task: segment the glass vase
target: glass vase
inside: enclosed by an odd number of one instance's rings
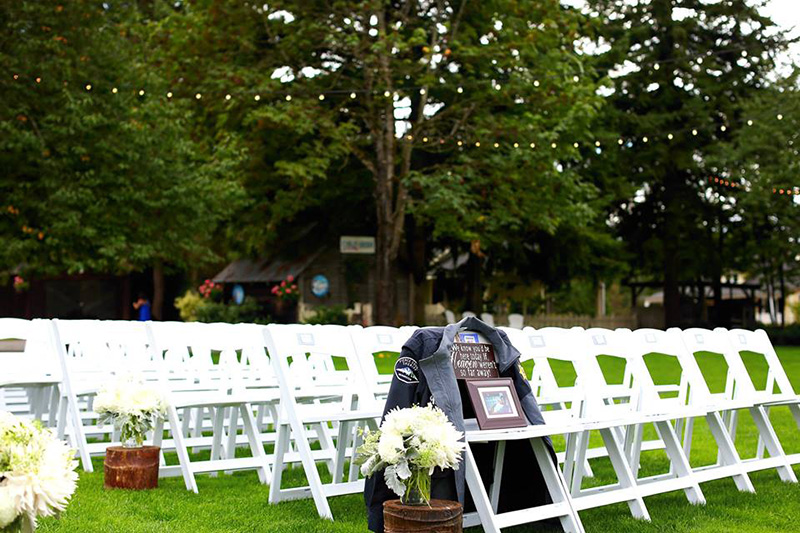
[[[410,478],[408,479],[406,491],[401,499],[402,504],[412,506],[429,505],[431,488],[431,475],[428,469],[421,469],[417,470],[413,470]]]

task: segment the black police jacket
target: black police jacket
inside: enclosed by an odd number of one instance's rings
[[[457,323],[442,327],[423,328],[416,331],[403,346],[397,362],[383,416],[392,409],[433,404],[440,408],[459,431],[464,431],[464,409],[472,410],[468,400],[462,401],[463,391],[459,387],[451,362],[451,347],[460,329],[480,332],[493,346],[500,377],[511,377],[529,424],[538,425],[545,423],[528,381],[520,372],[520,353],[510,342],[506,334],[473,317],[468,317]],[[503,474],[503,482],[497,512],[504,512],[532,506],[538,503],[552,503],[530,445],[527,440],[507,441]],[[465,505],[465,512],[474,509],[471,499],[465,496],[465,470],[463,462],[458,470],[435,471],[432,478],[431,498],[456,500]],[[369,530],[383,533],[383,502],[399,497],[386,486],[382,472],[377,472],[366,480],[364,497],[367,508]],[[487,481],[492,479],[494,443],[470,445],[482,478]],[[555,462],[553,446],[547,438],[546,443]]]

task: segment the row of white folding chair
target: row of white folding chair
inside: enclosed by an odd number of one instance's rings
[[[765,405],[770,400],[763,395],[759,397],[739,352],[735,350],[726,331],[722,329],[711,331],[699,328],[690,328],[680,333],[692,361],[701,352],[709,352],[723,356],[727,367],[727,375],[725,392],[712,394],[708,388],[698,390],[708,397],[705,400],[715,405],[728,423],[728,432],[734,440],[737,420],[739,411],[744,410],[748,411],[756,427],[761,445],[765,446],[771,457],[765,458],[756,449],[754,457],[742,460],[742,465],[747,472],[751,471],[776,468],[782,480],[790,482],[798,482],[790,461],[786,455],[769,418]],[[691,449],[693,423],[687,419],[684,440],[684,446],[687,451]],[[691,391],[689,401],[696,401],[696,391]],[[788,379],[783,383],[791,390]],[[782,368],[778,360],[777,366]]]

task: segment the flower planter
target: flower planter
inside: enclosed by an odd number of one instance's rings
[[[439,533],[462,533],[462,507],[460,503],[453,501],[435,499],[430,501],[430,505],[415,505],[411,506],[402,504],[400,500],[392,500],[384,502],[384,527],[386,533],[434,532]]]
[[[104,488],[109,489],[118,489],[142,490],[158,488],[159,459],[160,447],[146,446],[132,448],[115,446],[107,448],[104,464]]]

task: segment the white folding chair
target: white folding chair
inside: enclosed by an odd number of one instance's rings
[[[383,357],[388,353],[400,353],[404,344],[418,327],[414,326],[404,326],[399,328],[388,326],[371,326],[366,328],[359,326],[349,326],[348,329],[354,346],[355,352],[361,365],[368,386],[373,387],[372,392],[377,397],[384,398],[388,395],[388,391],[392,381],[393,373],[380,373],[377,364],[376,357]]]
[[[524,328],[524,315],[520,314],[513,313],[508,315],[509,328],[519,329],[520,330]]]
[[[264,399],[267,393],[262,389],[247,389],[249,371],[244,368],[237,352],[243,352],[246,347],[252,350],[252,340],[241,335],[241,331],[231,324],[167,323],[148,323],[156,352],[164,357],[159,381],[167,395],[167,428],[160,420],[154,431],[154,445],[176,449],[179,465],[161,465],[159,475],[163,477],[182,475],[188,491],[198,492],[195,475],[202,472],[216,475],[219,471],[256,470],[261,483],[266,484],[270,477],[270,460],[265,453],[254,412],[253,404]],[[210,459],[204,461],[192,460],[189,447],[210,447],[211,451]],[[236,457],[237,444],[243,441],[248,446],[251,457]],[[165,428],[173,438],[169,441],[162,441]],[[244,438],[238,436],[240,419]],[[203,431],[212,431],[211,437],[204,436]]]
[[[786,406],[790,410],[799,429],[800,427],[800,397],[796,394],[776,352],[767,334],[764,330],[751,331],[742,329],[735,329],[728,331],[718,327],[717,332],[726,334],[734,350],[733,356],[737,354],[741,357],[743,352],[754,352],[763,356],[767,366],[767,375],[765,385],[762,390],[756,389],[753,394],[756,402],[763,405],[768,416],[772,407]],[[763,458],[766,446],[764,441],[759,434],[757,458]],[[800,453],[786,455],[791,464],[800,464]]]
[[[732,439],[736,432],[737,412],[746,409],[750,414],[756,426],[759,436],[771,457],[757,457],[744,459],[742,463],[748,472],[752,471],[776,468],[781,479],[788,482],[797,482],[796,476],[770,421],[764,405],[760,403],[754,386],[739,353],[735,351],[724,331],[712,331],[700,328],[690,328],[682,332],[682,338],[686,347],[693,358],[700,352],[710,352],[723,356],[728,368],[725,391],[717,394],[709,394],[711,399],[728,423],[728,431]],[[691,446],[691,419],[684,442],[688,450]]]
[[[333,519],[327,497],[362,492],[365,480],[359,478],[359,470],[351,463],[346,482],[344,477],[345,464],[361,441],[359,428],[377,429],[382,412],[382,406],[369,389],[347,328],[343,326],[273,325],[263,329],[264,342],[271,357],[280,387],[280,415],[269,499],[270,503],[312,497],[320,517]],[[287,488],[282,488],[282,475],[285,468],[294,462],[300,462],[308,482],[308,486]],[[323,483],[316,466],[317,461],[323,461],[328,467],[332,479],[331,483]],[[316,453],[311,450],[311,443],[315,436],[322,448]],[[289,452],[292,442],[297,451],[296,455]]]
[[[495,325],[494,320],[494,316],[490,313],[481,313],[480,317],[483,322],[490,326],[494,327]]]

